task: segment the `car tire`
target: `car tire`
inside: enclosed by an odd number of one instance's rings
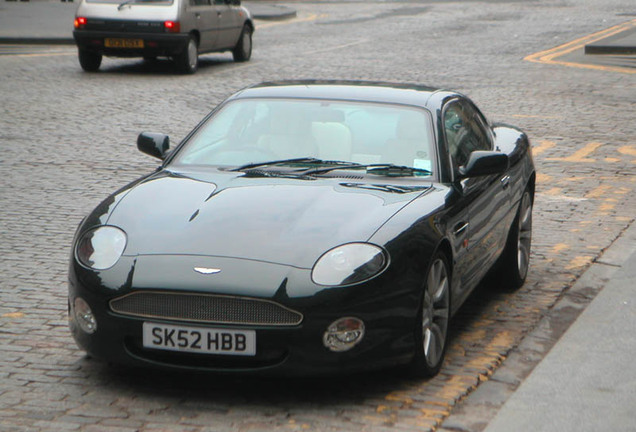
[[[252,30],[250,26],[246,24],[243,28],[241,34],[237,43],[235,47],[232,52],[234,61],[239,62],[244,62],[250,60],[252,51]]]
[[[511,290],[515,290],[519,288],[524,284],[528,271],[529,266],[532,232],[532,205],[533,201],[530,190],[526,189],[521,199],[517,213],[509,232],[505,248],[499,260],[497,268],[497,276],[501,285],[506,288]]]
[[[415,332],[415,354],[411,366],[411,376],[425,378],[435,376],[439,371],[443,362],[448,341],[448,334],[450,315],[451,275],[447,258],[442,252],[436,252],[427,271]]]
[[[175,57],[175,62],[178,68],[182,73],[187,74],[193,74],[197,72],[198,66],[198,46],[195,38],[191,36],[188,41],[186,46],[182,53]]]
[[[78,49],[78,54],[79,62],[83,70],[89,72],[94,72],[98,70],[101,64],[102,60],[102,54],[91,51],[82,49]]]

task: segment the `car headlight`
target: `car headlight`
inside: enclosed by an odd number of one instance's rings
[[[104,270],[113,266],[119,259],[125,249],[127,240],[126,235],[121,229],[113,226],[102,226],[90,230],[82,235],[76,245],[76,256],[80,263],[87,267],[97,270]]]
[[[348,285],[361,282],[370,279],[382,271],[385,267],[387,262],[387,258],[383,249],[375,245],[364,243],[349,243],[332,249],[325,253],[318,259],[312,270],[312,279],[316,284],[329,286],[344,285]]]

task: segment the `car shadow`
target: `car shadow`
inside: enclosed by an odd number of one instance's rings
[[[248,403],[252,406],[269,407],[291,404],[296,407],[310,406],[317,409],[335,407],[342,403],[359,403],[378,398],[382,400],[391,392],[407,392],[436,380],[435,386],[449,378],[449,374],[444,374],[444,370],[453,360],[449,354],[439,376],[428,379],[417,379],[408,375],[407,366],[398,366],[388,369],[343,375],[338,374],[312,377],[271,376],[228,374],[219,374],[135,368],[109,364],[86,357],[79,360],[75,365],[92,383],[102,383],[120,392],[152,398],[157,397],[171,401],[187,401],[204,405],[217,404],[227,405]],[[464,333],[475,326],[493,307],[514,295],[493,275],[489,275],[472,293],[454,317],[449,328],[449,347]]]
[[[118,392],[131,393],[148,397],[157,396],[168,399],[181,400],[185,398],[202,403],[218,403],[229,404],[246,403],[264,407],[289,403],[295,405],[330,406],[342,403],[361,402],[366,399],[378,397],[382,398],[390,392],[412,388],[414,380],[409,378],[398,368],[385,370],[381,372],[368,372],[349,375],[330,375],[310,377],[269,376],[247,375],[229,375],[134,368],[112,365],[86,358],[82,358],[78,363],[82,371],[91,377],[91,381],[107,383],[109,387],[117,388]]]
[[[109,74],[152,75],[184,75],[178,69],[174,61],[168,58],[161,57],[154,59],[148,60],[133,58],[135,59],[123,59],[119,58],[104,62],[97,73]],[[204,73],[208,70],[231,67],[235,63],[230,55],[221,54],[199,56],[198,73]]]

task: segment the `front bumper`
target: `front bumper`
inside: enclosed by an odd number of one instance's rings
[[[295,298],[286,295],[284,300],[278,295],[267,298],[302,314],[303,318],[300,324],[285,326],[206,324],[151,317],[127,316],[113,312],[109,304],[112,299],[119,298],[131,292],[146,291],[147,287],[128,287],[103,274],[99,275],[72,262],[69,277],[69,309],[77,296],[89,303],[97,322],[97,331],[88,335],[76,325],[71,317],[71,331],[79,347],[96,358],[122,365],[227,373],[251,373],[281,375],[315,375],[327,373],[342,373],[374,369],[406,363],[412,359],[417,301],[393,290],[393,294],[373,296],[372,292],[390,292],[380,277],[359,286],[318,291],[315,295]],[[237,330],[253,330],[256,334],[256,354],[252,356],[225,355],[179,352],[145,348],[143,344],[143,322],[191,327]],[[323,345],[323,334],[334,320],[352,315],[364,321],[367,332],[361,342],[347,352],[332,352]],[[294,275],[288,277],[289,283],[298,283],[300,278],[310,285],[309,271],[293,269]],[[162,286],[161,290],[175,292]]]
[[[190,37],[188,34],[154,33],[105,32],[101,31],[76,30],[72,33],[79,49],[95,52],[103,55],[117,57],[175,56],[180,54],[186,49]],[[143,41],[143,48],[108,47],[104,45],[107,38],[133,40],[139,40]]]

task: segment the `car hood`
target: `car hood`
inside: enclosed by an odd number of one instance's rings
[[[120,191],[117,198],[111,197],[107,224],[121,227],[127,234],[128,240],[124,255],[193,255],[238,258],[282,264],[302,268],[311,268],[320,255],[332,248],[345,243],[368,240],[384,223],[409,202],[430,188],[430,184],[406,187],[344,182],[340,179],[298,179],[267,177],[256,178],[239,173],[225,173],[207,178],[177,175],[164,171]]]

